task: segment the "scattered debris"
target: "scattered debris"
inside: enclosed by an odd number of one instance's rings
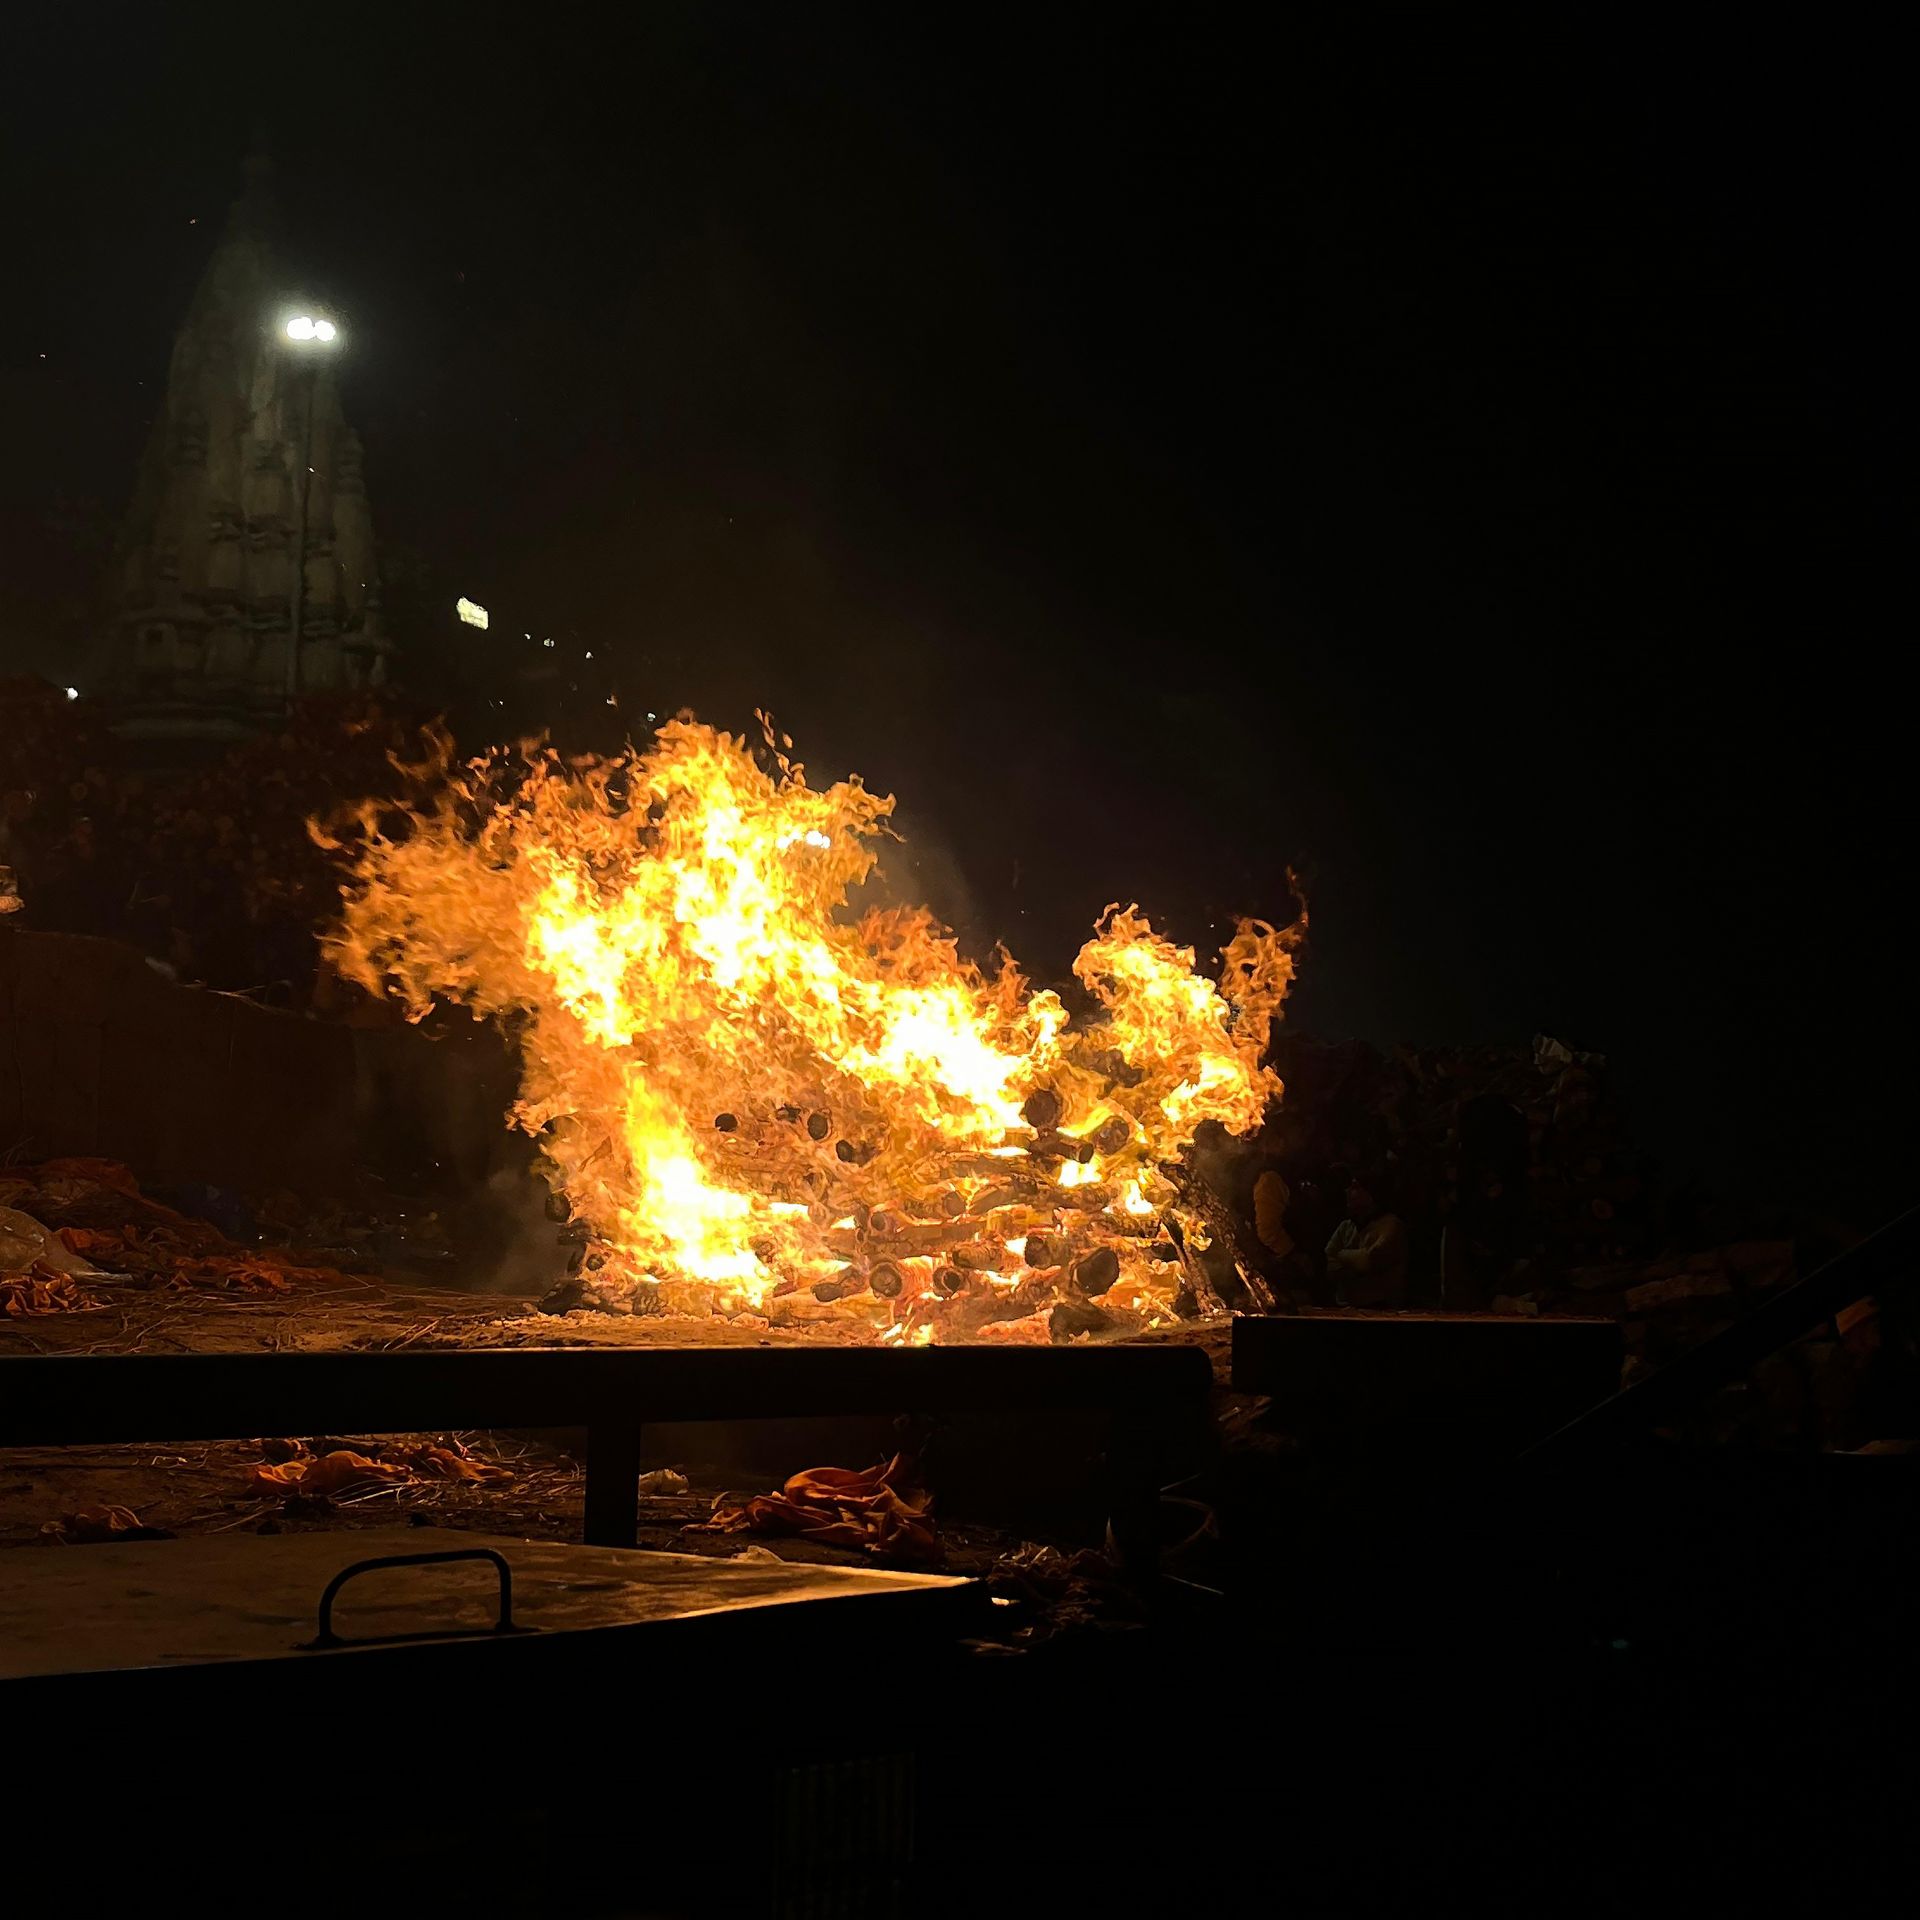
[[[70,1275],[37,1263],[25,1273],[0,1275],[0,1301],[8,1315],[15,1317],[37,1317],[68,1313],[100,1311],[103,1303],[81,1289]]]
[[[63,1274],[91,1273],[97,1271],[88,1261],[69,1248],[38,1219],[12,1206],[0,1206],[0,1273],[18,1274],[39,1267]]]
[[[405,1481],[412,1476],[404,1463],[377,1461],[361,1453],[343,1449],[320,1455],[301,1455],[280,1463],[263,1463],[252,1469],[252,1484],[257,1491],[295,1493],[309,1499],[326,1498],[379,1485]]]
[[[500,1485],[514,1480],[512,1469],[478,1459],[457,1441],[380,1446],[375,1454],[343,1446],[324,1446],[318,1451],[299,1445],[285,1458],[264,1462],[252,1468],[251,1481],[257,1492],[294,1494],[309,1500],[326,1499],[384,1486],[441,1480],[477,1485]]]
[[[7,1308],[11,1313],[82,1310],[57,1303],[71,1297],[91,1307],[100,1303],[70,1284],[76,1277],[183,1290],[285,1295],[301,1289],[355,1284],[335,1267],[304,1259],[288,1248],[236,1243],[211,1222],[178,1211],[143,1193],[129,1168],[113,1160],[71,1157],[6,1171],[0,1178],[0,1273],[43,1276],[48,1282],[47,1304]]]
[[[169,1530],[145,1525],[135,1511],[122,1505],[106,1505],[62,1514],[59,1519],[46,1522],[42,1529],[43,1535],[66,1544],[94,1544],[112,1541],[167,1539],[175,1537]]]
[[[1639,1313],[1687,1300],[1725,1296],[1733,1292],[1733,1280],[1723,1271],[1685,1271],[1670,1278],[1655,1279],[1629,1289],[1624,1297],[1629,1312]]]
[[[915,1462],[901,1453],[882,1465],[862,1471],[833,1468],[810,1469],[790,1477],[777,1494],[755,1495],[742,1504],[729,1504],[724,1497],[700,1531],[748,1531],[792,1535],[816,1545],[857,1548],[931,1561],[940,1556],[932,1518],[932,1494],[917,1483]]]
[[[1144,1618],[1139,1601],[1107,1554],[1095,1548],[1064,1549],[1056,1545],[1026,1542],[995,1557],[986,1579],[994,1607],[1010,1609],[999,1629],[1014,1650],[1030,1648],[1069,1633],[1137,1625]]]

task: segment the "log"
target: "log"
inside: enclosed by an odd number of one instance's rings
[[[1178,1221],[1170,1216],[1165,1223],[1166,1234],[1177,1250],[1183,1281],[1175,1302],[1175,1312],[1183,1318],[1196,1318],[1224,1312],[1225,1306],[1194,1249],[1188,1245],[1187,1238]]]
[[[1031,1198],[1042,1189],[1039,1182],[1034,1181],[1018,1186],[1005,1184],[984,1189],[973,1197],[969,1205],[969,1212],[976,1218]]]
[[[1103,1246],[1095,1249],[1076,1263],[1072,1270],[1072,1282],[1076,1291],[1089,1298],[1105,1294],[1120,1277],[1120,1261],[1117,1252],[1111,1247]]]
[[[976,1233],[1002,1240],[1024,1236],[1027,1232],[1046,1229],[1052,1218],[1051,1208],[1037,1196],[1033,1199],[1020,1201],[997,1207],[983,1218],[970,1222]]]
[[[1018,1318],[1039,1311],[1048,1306],[1057,1298],[1059,1284],[1065,1278],[1064,1269],[1056,1268],[1031,1273],[1021,1279],[1011,1292],[1011,1301]]]
[[[857,1228],[827,1228],[819,1238],[828,1251],[842,1258],[854,1259],[865,1253],[904,1258],[943,1251],[977,1238],[981,1231],[980,1222],[902,1222],[896,1232],[882,1236],[862,1232]]]
[[[950,1334],[962,1338],[975,1334],[984,1326],[1024,1317],[1037,1309],[1016,1299],[1014,1290],[995,1287],[978,1287],[954,1300],[940,1322],[943,1336]]]
[[[868,1289],[868,1273],[857,1264],[849,1264],[838,1273],[816,1283],[812,1289],[814,1299],[824,1304],[856,1295]]]
[[[1087,1212],[1101,1212],[1111,1205],[1114,1198],[1113,1188],[1103,1183],[1074,1188],[1062,1188],[1051,1192],[1048,1197],[1051,1205],[1060,1211]]]
[[[1081,1139],[1051,1131],[1043,1131],[1037,1135],[1029,1149],[1034,1158],[1057,1161],[1070,1159],[1083,1164],[1091,1158],[1097,1149],[1092,1139]]]
[[[1265,1252],[1238,1215],[1200,1178],[1186,1180],[1181,1203],[1204,1229],[1210,1243],[1204,1262],[1213,1292],[1230,1311],[1272,1312],[1274,1296],[1260,1269]],[[1195,1264],[1189,1247],[1187,1265]]]
[[[1041,1268],[1059,1266],[1065,1258],[1065,1250],[1050,1236],[1043,1233],[1033,1233],[1028,1236],[1023,1248],[1023,1257],[1028,1268]]]
[[[1061,1301],[1053,1307],[1049,1316],[1049,1332],[1053,1342],[1063,1344],[1077,1337],[1092,1337],[1112,1330],[1116,1323],[1113,1315],[1102,1308],[1083,1301]]]

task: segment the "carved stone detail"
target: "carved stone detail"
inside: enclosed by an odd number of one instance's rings
[[[289,290],[273,258],[270,167],[255,159],[180,331],[170,361],[165,404],[153,427],[113,573],[105,661],[92,675],[94,685],[134,706],[205,707],[230,721],[237,708],[265,717],[284,704],[291,592],[299,538],[301,464],[309,464],[301,680],[309,687],[355,687],[382,681],[390,648],[381,625],[377,569],[359,440],[344,420],[331,364],[295,361],[278,328]],[[302,458],[311,406],[312,459]]]

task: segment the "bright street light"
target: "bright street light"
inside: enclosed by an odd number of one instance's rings
[[[297,342],[307,342],[316,341],[323,344],[333,343],[337,335],[337,328],[332,321],[303,314],[291,318],[286,322],[284,331],[288,338]]]

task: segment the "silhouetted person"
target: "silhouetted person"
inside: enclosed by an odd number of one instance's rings
[[[1405,1303],[1407,1244],[1404,1225],[1396,1214],[1379,1208],[1370,1189],[1356,1177],[1346,1189],[1347,1215],[1327,1243],[1327,1270],[1338,1304],[1365,1307],[1399,1307]]]

